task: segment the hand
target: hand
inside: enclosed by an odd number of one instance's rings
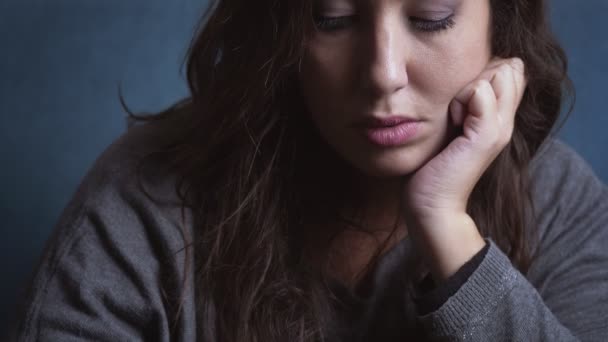
[[[490,61],[482,73],[458,93],[449,106],[451,119],[455,126],[462,126],[462,133],[449,143],[447,147],[408,178],[405,188],[405,214],[409,233],[424,246],[430,259],[451,259],[452,268],[466,261],[485,245],[474,223],[466,213],[467,202],[472,191],[484,172],[511,140],[515,115],[526,86],[523,63],[520,58],[506,59],[496,59]],[[455,261],[458,257],[452,254],[460,252],[466,260]],[[446,273],[445,270],[435,270],[439,273]],[[471,246],[468,250],[462,246]],[[464,248],[457,249],[456,245]]]

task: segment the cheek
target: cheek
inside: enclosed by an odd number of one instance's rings
[[[348,87],[353,83],[350,79],[353,75],[347,71],[351,68],[350,61],[353,60],[349,54],[350,49],[338,46],[328,47],[326,43],[322,42],[317,42],[310,45],[302,62],[301,71],[299,77],[303,96],[312,115],[318,115],[327,116],[320,113],[334,112],[333,115],[337,113],[344,103],[348,102],[348,95],[353,91]]]
[[[446,106],[458,92],[471,82],[476,79],[486,66],[490,58],[490,54],[486,51],[485,47],[456,45],[444,47],[419,55],[419,58],[412,60],[408,73],[411,85],[417,89],[428,101],[427,103]]]
[[[456,94],[471,82],[475,80],[486,67],[491,58],[491,45],[489,25],[489,18],[484,11],[480,10],[475,14],[480,20],[475,22],[460,21],[460,25],[456,25],[453,32],[449,32],[443,39],[432,40],[428,42],[420,42],[416,47],[417,53],[412,55],[408,69],[411,85],[417,88],[424,96],[434,103],[440,103],[446,106]]]

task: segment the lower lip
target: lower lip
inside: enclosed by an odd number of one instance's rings
[[[418,131],[421,123],[420,121],[412,121],[408,122],[404,122],[395,126],[383,127],[365,128],[364,133],[371,143],[383,147],[390,147],[402,145],[414,138]]]

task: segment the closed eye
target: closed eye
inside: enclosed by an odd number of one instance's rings
[[[443,19],[435,20],[418,17],[410,17],[409,19],[414,29],[424,32],[437,32],[451,28],[455,25],[454,14],[451,14]],[[357,15],[351,15],[349,16],[340,16],[336,17],[324,16],[316,16],[314,21],[317,29],[327,32],[331,32],[345,29],[353,25],[357,20]]]
[[[451,28],[455,25],[454,14],[452,14],[442,19],[436,20],[431,20],[423,18],[415,17],[410,17],[410,20],[414,28],[417,30],[425,32],[435,32]]]
[[[315,16],[315,26],[320,30],[329,32],[344,29],[350,26],[354,23],[356,19],[356,15],[352,15],[348,16],[331,17],[325,16]]]

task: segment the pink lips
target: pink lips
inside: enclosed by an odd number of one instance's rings
[[[383,147],[390,147],[402,145],[404,144],[415,136],[419,129],[421,121],[409,118],[397,116],[390,116],[392,117],[383,118],[371,117],[358,123],[356,126],[367,138],[373,144]]]

